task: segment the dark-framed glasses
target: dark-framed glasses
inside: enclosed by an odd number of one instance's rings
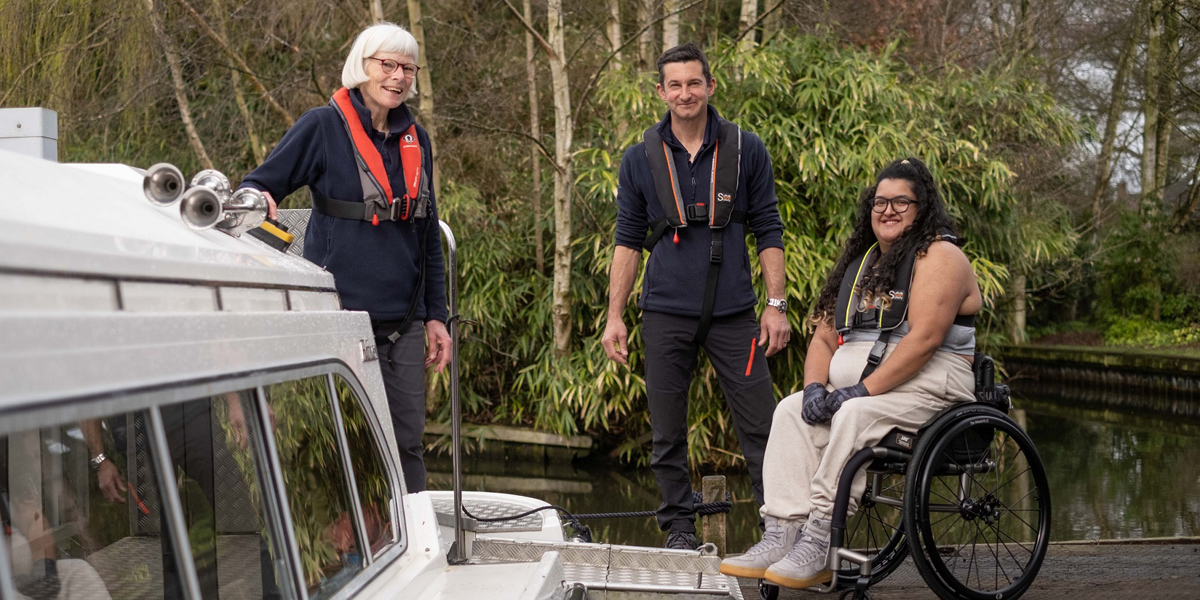
[[[878,196],[872,199],[872,208],[874,212],[882,214],[886,211],[888,205],[891,204],[893,210],[897,213],[903,213],[907,211],[909,207],[917,203],[917,201],[906,196],[899,196],[892,198]]]
[[[403,63],[388,59],[381,59],[374,57],[368,57],[368,59],[378,61],[380,64],[384,74],[392,74],[398,68],[402,69],[405,76],[409,78],[415,77],[421,67],[413,64]]]

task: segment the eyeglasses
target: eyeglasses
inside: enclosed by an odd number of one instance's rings
[[[389,59],[381,59],[373,57],[368,57],[368,59],[378,61],[380,64],[384,74],[390,75],[398,68],[402,69],[407,78],[415,77],[420,69],[418,65],[397,62]]]
[[[914,199],[904,196],[899,196],[892,198],[878,196],[872,199],[872,208],[874,212],[881,214],[885,212],[889,203],[896,213],[905,213],[910,207],[918,202]]]

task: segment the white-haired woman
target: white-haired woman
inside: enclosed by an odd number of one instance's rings
[[[443,369],[450,359],[450,342],[445,325],[447,317],[443,261],[432,181],[430,140],[424,129],[417,124],[404,102],[416,94],[418,44],[409,32],[395,24],[381,23],[362,30],[351,48],[342,72],[343,87],[336,92],[328,105],[307,111],[286,134],[265,162],[244,179],[241,186],[254,187],[268,196],[274,214],[275,202],[307,184],[313,199],[313,211],[305,233],[304,257],[332,272],[344,309],[368,312],[372,322],[407,489],[410,493],[424,490],[426,475],[421,448],[425,413],[424,368]]]

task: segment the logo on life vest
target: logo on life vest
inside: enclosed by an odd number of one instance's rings
[[[731,195],[727,193],[723,192],[719,192],[716,196],[717,202],[731,202]]]
[[[414,142],[414,138],[412,134],[407,134],[402,137],[404,142],[408,143],[412,143]]]
[[[901,291],[893,290],[889,292],[889,296],[892,300],[903,301],[905,297],[905,291],[899,290]]]

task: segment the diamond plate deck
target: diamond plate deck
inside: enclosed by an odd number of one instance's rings
[[[719,574],[720,559],[715,556],[702,556],[695,552],[603,544],[477,538],[473,544],[471,562],[535,562],[547,551],[558,551],[562,560],[567,581],[584,583],[590,590],[634,592],[652,596],[661,594],[680,595],[687,597],[726,598],[742,600],[742,593],[735,580]]]
[[[484,500],[468,498],[463,498],[463,503],[468,511],[477,518],[497,518],[518,515],[531,509],[525,505],[495,500]],[[541,511],[521,518],[508,521],[494,522],[478,522],[476,532],[480,534],[507,532],[541,531],[545,522]],[[440,499],[436,498],[432,500],[435,512],[442,514],[453,515],[454,511],[453,498]]]

